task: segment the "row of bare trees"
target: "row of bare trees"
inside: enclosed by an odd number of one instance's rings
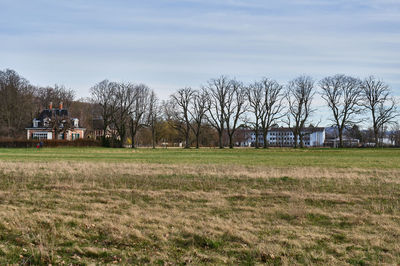
[[[247,121],[252,125],[258,134],[260,128],[266,138],[269,128],[282,116],[283,86],[274,81],[267,79],[255,83],[250,86],[245,86],[242,82],[222,76],[211,80],[199,90],[195,90],[189,87],[180,89],[170,96],[167,101],[159,102],[154,92],[144,85],[139,85],[102,81],[91,88],[92,102],[100,107],[102,117],[104,122],[103,136],[111,124],[116,130],[120,141],[119,145],[122,146],[129,130],[132,147],[135,147],[135,137],[139,130],[146,127],[151,128],[153,142],[155,146],[156,132],[155,125],[161,118],[184,137],[185,148],[189,148],[191,144],[191,136],[194,135],[197,149],[200,145],[200,137],[205,124],[213,127],[218,136],[218,144],[220,148],[224,148],[224,134],[227,135],[230,149],[234,147],[234,137],[237,129]],[[252,109],[256,115],[256,121],[252,122],[246,119],[246,114],[251,113]]]
[[[153,138],[153,147],[155,144],[155,133],[154,129],[155,123],[159,114],[158,100],[154,92],[150,88],[143,84],[138,84],[115,82],[111,82],[107,80],[103,80],[91,88],[91,99],[94,104],[100,107],[100,113],[103,120],[103,141],[105,142],[106,135],[111,126],[117,130],[111,132],[116,135],[111,139],[118,140],[118,146],[122,147],[128,135],[131,137],[131,143],[133,148],[135,148],[135,139],[137,134],[140,129],[146,126],[152,128]]]
[[[379,138],[380,132],[384,131],[388,125],[392,125],[396,122],[396,118],[399,114],[397,109],[396,102],[390,91],[389,86],[382,81],[370,76],[362,81],[355,78],[343,75],[336,75],[334,76],[325,78],[319,82],[322,90],[322,98],[325,100],[332,112],[332,120],[338,131],[340,147],[343,147],[343,133],[346,127],[358,124],[365,120],[360,114],[366,114],[372,122],[372,128],[374,135],[375,146],[379,146]]]
[[[280,121],[289,127],[293,133],[294,139],[294,146],[303,146],[304,129],[315,111],[312,104],[315,95],[319,93],[331,111],[331,121],[338,131],[340,147],[344,147],[343,134],[346,129],[367,120],[371,120],[374,134],[374,142],[378,147],[380,134],[388,125],[395,123],[398,115],[396,103],[387,84],[371,76],[363,80],[344,75],[335,75],[322,79],[318,83],[309,76],[301,76],[294,79],[284,86],[269,78],[264,78],[259,81],[246,85],[239,81],[222,76],[216,79],[212,79],[199,91],[188,88],[181,89],[172,95],[165,109],[169,121],[185,135],[186,149],[190,146],[189,135],[192,130],[197,137],[196,146],[198,148],[198,136],[202,123],[207,123],[213,127],[218,134],[219,147],[223,148],[223,133],[227,133],[230,149],[234,146],[233,137],[238,127],[244,124],[252,128],[255,133],[255,147],[259,148],[259,133],[263,136],[263,148],[268,146],[267,136],[271,127]],[[316,91],[319,86],[320,92]]]
[[[167,119],[174,127],[182,132],[185,136],[185,148],[190,148],[190,143],[189,138],[192,130],[196,138],[196,147],[199,147],[199,138],[201,131],[201,124],[208,123],[217,131],[219,147],[223,148],[223,135],[226,131],[229,141],[229,148],[234,146],[233,137],[241,121],[242,116],[247,109],[246,92],[245,88],[242,83],[235,80],[229,80],[224,76],[217,79],[210,80],[201,90],[194,90],[190,88],[181,89],[172,95],[169,101],[165,106],[165,112]]]
[[[264,79],[248,86],[236,80],[222,76],[218,78],[210,80],[201,90],[194,90],[190,88],[181,89],[172,95],[170,100],[165,109],[169,121],[179,130],[185,135],[186,145],[187,149],[190,145],[189,137],[192,130],[196,138],[196,147],[199,147],[199,137],[202,123],[207,123],[215,129],[218,135],[218,144],[221,149],[224,145],[223,140],[224,133],[228,136],[229,147],[233,149],[234,143],[234,136],[238,128],[245,123],[255,131],[256,135],[256,147],[258,147],[258,136],[261,131],[264,137],[264,147],[267,147],[267,134],[272,124],[282,117],[281,112],[283,108],[282,104],[283,96],[283,86],[272,80]],[[253,114],[254,120],[247,119],[249,112]]]
[[[9,69],[0,72],[0,137],[12,137],[25,136],[24,128],[28,126],[36,115],[51,102],[63,102],[70,112],[85,121],[84,126],[88,127],[92,117],[100,116],[103,121],[103,132],[112,127],[114,146],[122,146],[129,139],[133,147],[137,146],[137,135],[145,129],[151,136],[152,146],[166,138],[161,135],[170,134],[169,127],[180,135],[187,149],[193,141],[200,146],[205,134],[210,135],[210,127],[215,133],[215,139],[221,149],[226,144],[232,148],[239,128],[244,126],[255,131],[255,147],[259,148],[259,136],[263,135],[263,148],[268,147],[268,133],[272,127],[280,124],[289,127],[293,133],[295,146],[303,146],[304,128],[312,122],[312,118],[316,111],[315,104],[315,96],[319,94],[330,110],[330,121],[337,130],[341,148],[344,144],[344,132],[356,125],[370,125],[374,141],[378,145],[383,132],[390,126],[395,124],[398,116],[397,104],[388,85],[384,82],[371,76],[362,80],[344,75],[336,75],[324,78],[318,82],[308,76],[300,76],[283,85],[272,79],[267,78],[248,84],[223,76],[208,81],[198,90],[188,87],[177,90],[166,101],[159,101],[154,91],[145,85],[104,80],[92,87],[90,101],[75,101],[75,92],[62,86],[44,87],[34,86],[14,71]]]

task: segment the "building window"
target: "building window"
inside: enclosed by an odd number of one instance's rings
[[[32,134],[32,138],[35,139],[39,139],[39,140],[43,139],[47,139],[48,135],[47,132],[35,132]]]

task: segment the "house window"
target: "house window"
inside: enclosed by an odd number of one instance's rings
[[[74,134],[73,132],[72,134],[72,140],[79,139],[79,135],[80,137],[79,133]]]
[[[35,132],[32,134],[32,138],[35,139],[39,139],[39,140],[43,139],[47,139],[48,135],[47,132]]]

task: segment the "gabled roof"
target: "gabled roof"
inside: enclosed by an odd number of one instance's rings
[[[31,128],[49,128],[49,125],[46,124],[46,121],[55,119],[55,121],[58,119],[63,123],[67,121],[74,122],[72,121],[78,118],[70,118],[68,112],[68,110],[63,108],[49,108],[41,111],[37,118],[34,119],[34,124],[35,122],[36,126]],[[75,126],[72,122],[71,127],[73,128],[77,128],[85,129],[78,126]],[[62,127],[64,125],[63,124],[60,126]]]
[[[44,109],[40,114],[38,118],[39,120],[43,120],[44,118],[49,117],[51,118],[53,115],[60,116],[68,116],[68,110],[66,109],[60,109],[54,108],[52,109]]]

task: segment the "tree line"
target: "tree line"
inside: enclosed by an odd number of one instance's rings
[[[57,85],[44,87],[31,85],[29,81],[21,76],[13,70],[7,69],[0,72],[0,137],[15,138],[19,138],[26,135],[25,128],[32,125],[32,119],[36,117],[41,110],[47,106],[51,102],[57,103],[62,102],[67,106],[71,106],[74,104],[75,92],[62,86]]]
[[[134,148],[139,144],[138,140],[145,132],[153,147],[160,143],[177,140],[183,143],[185,148],[190,148],[193,142],[196,148],[214,142],[220,148],[227,146],[233,148],[240,128],[246,128],[254,131],[256,136],[254,146],[259,149],[259,135],[263,137],[263,149],[268,147],[267,135],[271,128],[280,125],[288,127],[293,133],[295,147],[304,147],[304,128],[312,123],[312,118],[316,111],[314,103],[316,96],[320,96],[330,109],[329,123],[336,128],[340,147],[344,146],[344,133],[353,132],[358,125],[369,125],[372,139],[376,146],[380,145],[379,139],[390,126],[395,138],[399,133],[397,121],[398,113],[397,104],[388,84],[381,80],[372,76],[362,79],[340,74],[326,77],[318,81],[309,76],[303,75],[295,78],[286,84],[282,84],[270,78],[264,78],[249,84],[224,76],[212,79],[206,82],[198,89],[187,87],[176,90],[168,99],[160,100],[154,90],[143,84],[103,80],[90,88],[90,98],[75,100],[75,92],[62,86],[44,87],[34,86],[13,70],[0,71],[0,136],[12,137],[21,136],[24,128],[30,125],[31,121],[50,101],[56,103],[61,101],[85,123],[88,129],[93,118],[100,118],[102,122],[102,132],[111,132],[111,137],[106,138],[104,133],[102,140],[104,145],[121,147],[128,143]]]

